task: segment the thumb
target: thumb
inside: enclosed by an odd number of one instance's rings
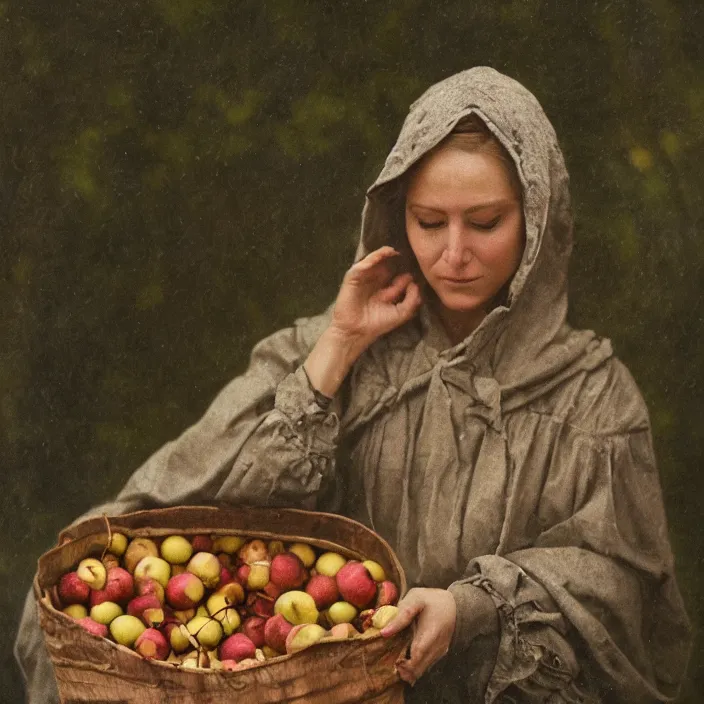
[[[381,635],[385,637],[389,637],[397,633],[410,625],[418,614],[423,610],[424,606],[423,601],[414,595],[412,589],[406,597],[398,603],[399,612],[394,619],[381,630]]]

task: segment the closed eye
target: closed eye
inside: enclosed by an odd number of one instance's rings
[[[486,223],[472,222],[471,225],[476,228],[481,230],[488,231],[493,230],[498,224],[502,216],[498,216],[490,221]]]
[[[430,230],[433,229],[439,229],[444,225],[444,221],[427,221],[417,218],[417,222],[421,228]]]

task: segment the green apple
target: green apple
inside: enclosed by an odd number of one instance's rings
[[[109,626],[110,632],[115,641],[127,647],[132,648],[137,639],[146,628],[146,627],[137,617],[129,615],[121,615],[113,619]]]
[[[84,618],[88,616],[88,612],[86,607],[81,604],[71,604],[63,609],[62,612],[76,619]]]
[[[152,579],[158,582],[165,589],[171,576],[171,567],[167,561],[158,557],[149,555],[141,559],[136,566],[134,572],[134,580],[143,582],[148,579]]]
[[[218,621],[207,616],[195,616],[186,626],[189,633],[196,638],[201,645],[206,648],[215,648],[223,637],[223,629]]]
[[[347,560],[340,554],[332,552],[326,552],[319,557],[315,564],[315,568],[317,573],[332,577],[335,577],[338,571],[346,564]]]
[[[127,549],[128,541],[127,537],[121,533],[112,533],[110,542],[108,548],[109,552],[118,557],[122,556]]]
[[[351,623],[357,615],[357,609],[350,603],[343,601],[338,601],[331,605],[327,611],[330,621],[334,624]]]
[[[288,549],[291,552],[297,555],[301,560],[306,568],[312,567],[316,560],[316,555],[312,547],[305,543],[297,542],[290,545]]]
[[[274,607],[275,614],[281,614],[291,625],[310,624],[316,623],[318,619],[319,613],[314,600],[312,596],[303,591],[296,590],[292,590],[281,595],[276,601]]]
[[[180,535],[173,535],[165,538],[160,547],[161,557],[172,565],[180,565],[188,562],[193,553],[193,549],[191,543],[184,537]]]
[[[106,584],[107,578],[107,570],[100,560],[93,558],[86,558],[81,561],[76,569],[76,573],[79,579],[89,586],[92,590],[102,590]]]
[[[95,621],[104,625],[108,625],[116,618],[124,613],[122,608],[117,603],[106,601],[92,607],[90,611],[90,617]]]
[[[375,582],[382,582],[386,580],[386,575],[384,570],[382,566],[378,563],[374,561],[370,560],[366,560],[361,563],[367,568]]]

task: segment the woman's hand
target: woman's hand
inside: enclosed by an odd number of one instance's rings
[[[400,254],[390,246],[384,246],[374,251],[352,266],[345,274],[333,311],[331,322],[311,351],[304,365],[308,378],[315,389],[330,397],[335,395],[351,367],[368,346],[379,337],[404,323],[413,317],[421,303],[420,289],[408,272],[392,278],[388,260]]]
[[[388,637],[407,627],[415,620],[415,630],[410,650],[410,658],[397,661],[397,670],[401,678],[412,685],[430,667],[447,653],[453,636],[456,622],[456,603],[451,593],[445,589],[425,588],[412,588],[398,604],[399,614],[380,632],[383,636]]]
[[[353,265],[345,274],[334,308],[330,326],[340,336],[354,341],[364,349],[378,338],[406,322],[413,317],[421,303],[420,289],[408,272],[392,278],[389,261],[393,257],[398,256],[399,252],[390,246],[383,246]]]

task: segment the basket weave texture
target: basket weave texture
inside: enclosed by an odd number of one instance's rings
[[[122,532],[130,538],[173,535],[220,534],[236,533],[265,540],[302,541],[321,549],[337,551],[349,558],[376,560],[404,594],[407,584],[401,565],[388,544],[374,532],[355,521],[336,515],[293,509],[194,506],[142,511],[109,518],[91,518],[61,532],[59,545],[40,557],[34,583],[41,624],[54,669],[62,702],[165,704],[220,704],[225,702],[339,704],[350,702],[403,703],[403,685],[393,667],[411,640],[408,629],[388,639],[380,636],[337,642],[322,642],[294,654],[283,656],[246,670],[233,672],[182,670],[171,664],[145,660],[128,648],[88,633],[70,617],[52,607],[49,589],[84,557],[101,555],[108,542],[107,522],[113,532]]]

